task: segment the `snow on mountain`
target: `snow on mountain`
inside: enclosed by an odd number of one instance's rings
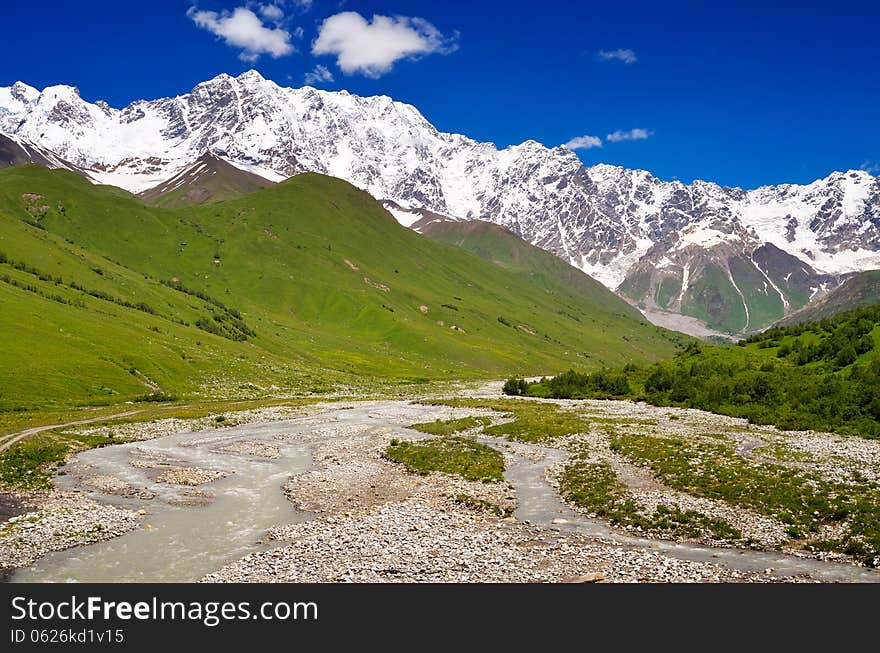
[[[397,221],[401,225],[412,229],[417,232],[422,233],[423,228],[437,222],[466,222],[466,220],[441,214],[422,208],[405,208],[391,200],[383,200],[382,203],[385,208]]]
[[[748,201],[740,208],[743,222],[753,227],[760,238],[811,262],[813,266],[831,273],[850,272],[878,266],[878,229],[880,225],[880,179],[865,171],[853,170],[845,173],[835,172],[828,177],[805,186],[787,185],[760,188],[748,193]]]
[[[84,101],[74,87],[55,86],[39,91],[20,82],[0,90],[0,132],[34,143],[89,171],[96,180],[140,192],[181,173],[208,150],[244,170],[277,181],[306,170],[342,177],[379,199],[393,201],[403,221],[411,221],[416,208],[463,219],[496,221],[534,244],[553,252],[613,288],[620,287],[641,263],[661,271],[666,264],[682,274],[682,250],[718,250],[745,257],[768,243],[804,262],[818,274],[836,274],[880,266],[880,180],[863,171],[836,172],[811,184],[770,186],[746,191],[701,181],[686,184],[658,180],[648,172],[607,165],[584,167],[575,153],[563,147],[548,148],[532,140],[502,149],[455,134],[439,132],[416,108],[384,96],[364,97],[312,88],[284,88],[250,70],[236,78],[223,74],[178,97],[135,102],[122,110]],[[682,295],[700,275],[687,274]],[[628,296],[636,303],[647,299],[637,294]]]
[[[30,163],[53,169],[64,169],[81,175],[94,182],[95,180],[84,170],[62,159],[56,154],[50,150],[43,148],[18,137],[4,135],[0,132],[0,168],[10,166],[24,165]]]

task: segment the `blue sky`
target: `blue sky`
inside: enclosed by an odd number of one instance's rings
[[[504,146],[531,138],[552,146],[583,138],[578,152],[586,164],[601,162],[646,169],[662,179],[703,179],[744,187],[783,182],[805,183],[836,170],[862,167],[880,175],[880,54],[877,44],[878,3],[858,0],[833,4],[802,2],[628,2],[452,0],[437,2],[266,0],[155,0],[148,4],[101,0],[13,2],[3,8],[4,37],[0,42],[0,86],[21,80],[39,88],[56,83],[76,85],[87,100],[103,99],[120,108],[135,99],[180,94],[223,71],[235,75],[252,67],[283,85],[300,86],[319,64],[327,69],[317,86],[363,94],[386,94],[415,105],[441,130],[459,132]],[[373,15],[389,17],[380,31]],[[233,15],[237,7],[253,16]]]

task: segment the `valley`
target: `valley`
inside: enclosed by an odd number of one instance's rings
[[[559,272],[533,279],[527,270],[507,270],[453,246],[432,241],[398,225],[377,201],[343,181],[309,173],[242,197],[196,207],[154,208],[119,190],[93,185],[70,172],[26,166],[0,170],[0,296],[6,309],[0,315],[0,327],[9,340],[0,369],[0,410],[13,411],[189,398],[248,399],[417,385],[454,378],[490,378],[513,372],[532,374],[564,362],[595,367],[631,360],[655,360],[674,351],[687,338],[649,324],[637,311],[581,272],[570,270],[580,287]]]
[[[252,71],[205,81],[183,96],[134,103],[123,109],[85,101],[71,86],[0,88],[0,540],[0,579],[22,582],[878,582],[880,561],[880,316],[877,306],[880,179],[866,170],[838,171],[810,184],[739,189],[706,182],[663,181],[642,170],[583,164],[573,150],[529,141],[504,148],[437,130],[416,108],[385,97],[284,88]]]

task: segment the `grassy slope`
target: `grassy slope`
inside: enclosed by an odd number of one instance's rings
[[[737,333],[746,328],[747,320],[742,298],[730,282],[725,271],[716,263],[708,263],[700,277],[688,287],[681,310],[683,314],[698,318],[713,329],[729,333]]]
[[[242,378],[260,373],[261,367],[256,364],[256,348],[246,343],[237,343],[173,321],[193,322],[208,311],[206,304],[80,246],[8,216],[7,205],[0,209],[0,250],[9,261],[0,265],[0,327],[4,342],[0,372],[0,407],[7,408],[58,403],[103,403],[132,398],[149,392],[151,380],[167,392],[193,393],[206,378],[226,376],[228,370],[240,371]],[[144,303],[155,311],[153,315],[70,288],[70,283],[133,304]],[[42,280],[31,272],[16,269],[11,263],[24,262],[33,270],[62,281]],[[31,288],[27,291],[13,282]]]
[[[148,207],[119,189],[94,187],[73,174],[29,166],[0,170],[0,252],[28,269],[0,263],[0,303],[0,330],[6,342],[0,367],[0,408],[116,402],[145,394],[153,383],[166,392],[189,396],[206,387],[218,387],[231,394],[258,395],[260,386],[302,391],[325,384],[374,377],[401,381],[536,373],[580,363],[589,366],[651,361],[673,353],[675,336],[634,319],[625,303],[513,273],[452,246],[435,243],[399,226],[371,197],[340,180],[309,174],[235,200],[176,210]],[[203,331],[194,324],[222,312],[210,302],[179,290],[193,289],[238,312],[255,335],[240,343]],[[24,200],[24,193],[41,194],[38,201]],[[153,312],[132,308],[143,303]]]
[[[840,286],[812,304],[778,322],[778,326],[788,326],[827,318],[842,312],[862,307],[875,305],[880,303],[880,270],[871,270],[859,274],[849,279]]]
[[[515,274],[520,275],[550,292],[564,292],[573,289],[592,301],[594,305],[609,313],[622,313],[638,320],[645,321],[638,311],[619,299],[616,295],[596,280],[546,251],[528,243],[501,226],[488,222],[475,220],[467,222],[435,221],[424,227],[422,233],[429,238],[461,247]]]

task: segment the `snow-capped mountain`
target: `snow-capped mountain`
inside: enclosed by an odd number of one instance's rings
[[[401,216],[418,209],[462,219],[483,219],[502,224],[532,243],[550,250],[645,307],[684,312],[731,331],[757,329],[801,305],[844,272],[880,267],[880,179],[862,171],[836,172],[809,185],[769,186],[747,191],[700,181],[688,184],[658,180],[648,172],[605,165],[584,167],[575,153],[563,147],[548,148],[532,140],[503,149],[459,135],[439,132],[417,109],[384,96],[364,97],[310,88],[282,88],[251,70],[237,77],[219,76],[178,97],[136,102],[122,109],[84,101],[73,86],[53,86],[40,91],[20,82],[0,90],[0,132],[54,153],[100,181],[140,192],[171,179],[209,150],[240,168],[274,181],[308,170],[344,178],[380,199],[393,202]],[[748,320],[712,320],[739,303]],[[768,255],[779,269],[772,276],[757,261]],[[754,283],[758,287],[760,311],[750,306]],[[806,274],[810,279],[791,289],[788,282]]]

